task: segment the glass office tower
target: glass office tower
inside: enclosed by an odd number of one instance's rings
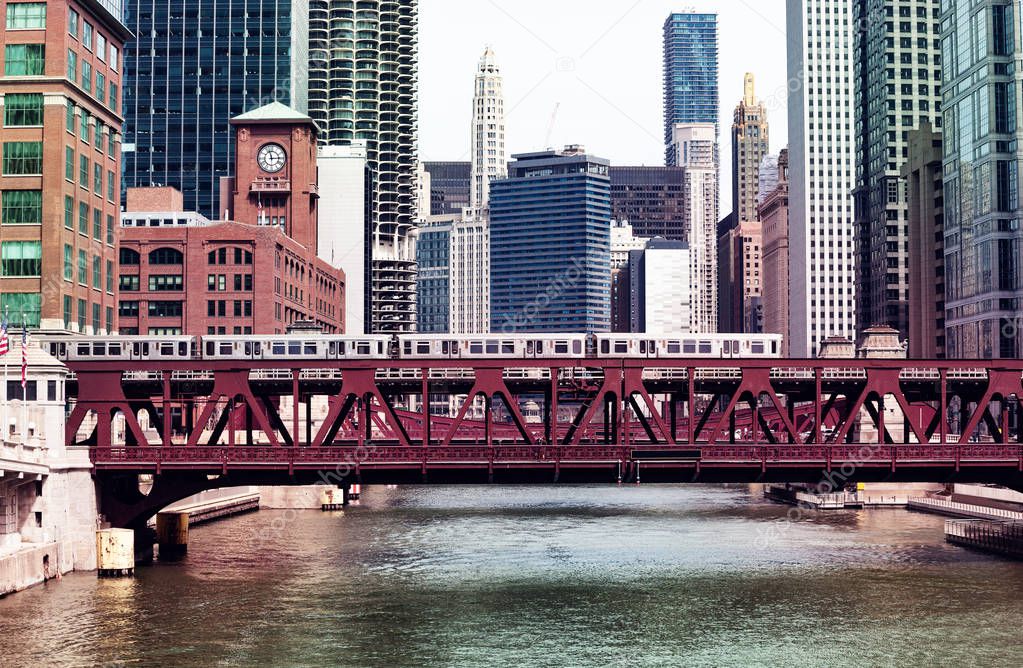
[[[1023,54],[1018,33],[1021,5],[1019,0],[943,0],[941,20],[944,134],[944,219],[946,311],[946,356],[953,358],[1018,358],[1023,352],[1023,272],[1020,265],[1023,252],[1023,211],[1019,198],[1021,140],[1018,63]]]
[[[223,206],[219,201],[219,178],[229,175],[234,160],[230,118],[277,100],[303,113],[307,112],[308,33],[308,0],[179,0],[172,3],[155,0],[125,0],[124,22],[135,37],[125,47],[124,99],[125,133],[123,152],[124,174],[123,187],[172,186],[182,190],[185,210],[195,210],[212,219],[221,219]]]
[[[607,160],[587,155],[578,147],[569,147],[564,150],[517,155],[509,166],[509,178],[492,182],[490,204],[491,286],[491,331],[495,333],[530,332],[605,332],[610,330],[610,221],[611,217],[609,164]]]
[[[718,128],[719,98],[718,75],[718,34],[717,15],[688,12],[671,13],[663,25],[664,71],[664,108],[666,159],[668,165],[673,165],[674,152],[671,148],[673,126],[678,123],[712,123]]]

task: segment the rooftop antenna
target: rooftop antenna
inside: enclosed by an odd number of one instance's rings
[[[544,145],[548,150],[552,150],[551,140],[557,117],[560,106],[560,101],[555,103],[546,134]]]

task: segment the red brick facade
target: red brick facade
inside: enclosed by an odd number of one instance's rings
[[[0,3],[0,106],[4,121],[0,128],[0,148],[8,157],[0,171],[0,200],[3,204],[3,219],[0,223],[0,254],[3,260],[0,275],[0,301],[9,308],[12,323],[20,323],[23,315],[29,326],[99,333],[116,329],[116,251],[120,190],[121,79],[123,43],[131,34],[95,0],[45,2],[45,17],[13,2]],[[18,153],[35,151],[41,142],[41,162],[16,160]],[[7,29],[8,13],[18,12],[10,18],[17,28]]]
[[[295,320],[314,320],[326,333],[344,332],[344,273],[316,257],[317,210],[315,129],[310,120],[295,114],[279,121],[261,117],[253,122],[231,121],[237,127],[236,177],[222,180],[222,201],[232,203],[228,212],[236,222],[177,224],[181,217],[161,217],[161,225],[124,226],[121,231],[119,278],[119,318],[121,334],[256,334],[283,333]],[[143,218],[132,213],[142,211],[170,214],[180,210],[180,194],[165,188],[129,189],[126,219]],[[270,143],[281,150],[262,161],[276,171],[260,169],[259,151]]]

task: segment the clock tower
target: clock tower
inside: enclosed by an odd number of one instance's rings
[[[317,211],[318,195],[316,156],[317,152],[316,127],[312,119],[279,102],[274,102],[236,117],[230,121],[235,130],[235,158],[234,177],[229,179],[222,190],[221,201],[230,204],[224,207],[226,218],[247,224],[275,226],[316,255],[317,251]]]

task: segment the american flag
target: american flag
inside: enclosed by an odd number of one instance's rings
[[[21,384],[23,395],[27,382],[27,369],[28,357],[27,352],[28,348],[27,335],[27,326],[24,326],[22,334],[22,355],[21,378]]]
[[[4,318],[0,327],[0,356],[5,355],[9,352],[9,345],[8,326],[7,319]]]

